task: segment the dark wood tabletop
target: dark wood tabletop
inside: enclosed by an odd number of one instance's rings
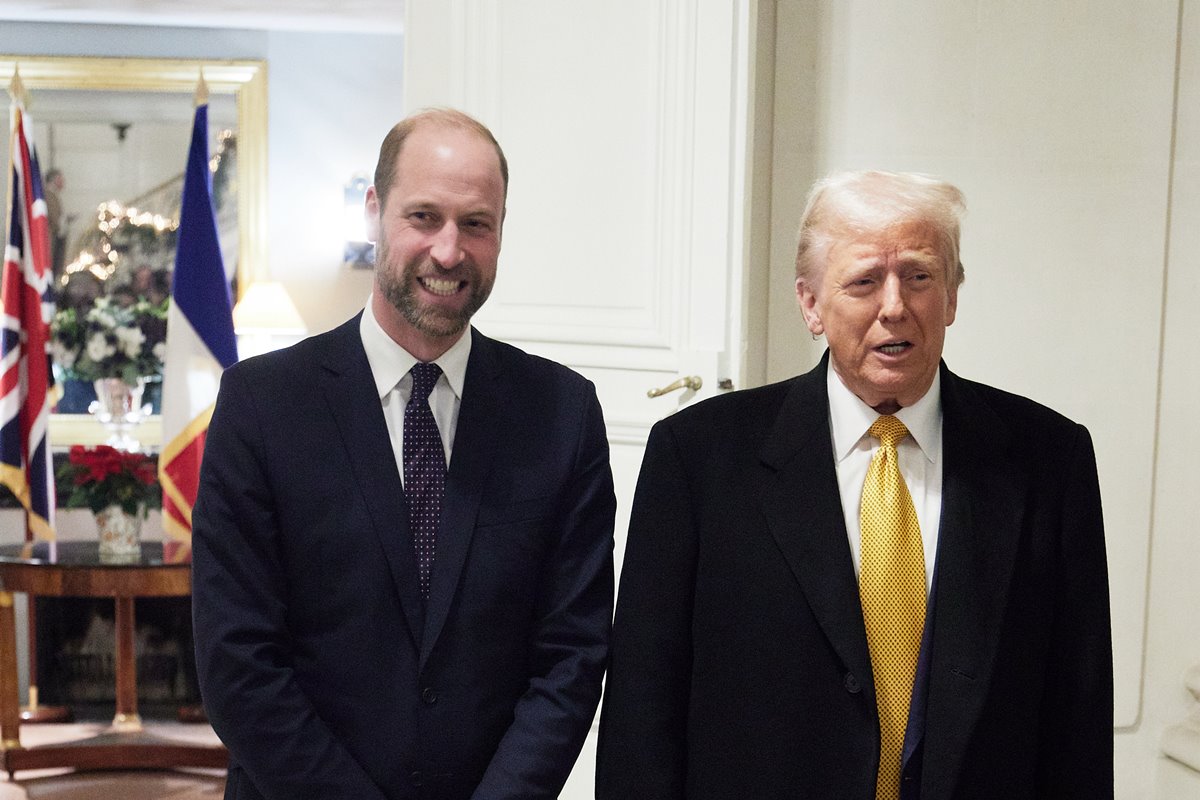
[[[162,542],[143,542],[140,560],[117,563],[102,561],[99,552],[99,543],[95,541],[41,542],[0,546],[0,590],[22,592],[39,596],[82,597],[154,597],[189,596],[191,591],[191,564],[164,564]]]

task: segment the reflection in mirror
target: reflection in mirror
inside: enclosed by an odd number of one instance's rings
[[[142,59],[0,57],[0,80],[6,87],[16,65],[26,87],[43,176],[52,236],[52,258],[57,295],[55,370],[62,393],[50,427],[53,445],[102,442],[106,431],[85,413],[95,399],[93,380],[113,371],[149,377],[143,402],[156,412],[161,365],[153,347],[165,336],[165,299],[169,292],[182,183],[193,114],[193,94],[202,67],[210,90],[209,127],[214,196],[225,266],[235,290],[265,268],[264,207],[262,200],[265,178],[265,67],[259,62],[212,62]],[[136,362],[96,347],[87,351],[100,319],[145,337]],[[159,427],[155,416],[138,433],[142,443],[157,444]],[[8,152],[7,126],[1,141]]]
[[[186,93],[87,92],[74,90],[42,90],[37,97],[34,132],[44,170],[57,305],[54,328],[55,377],[62,392],[55,409],[60,413],[85,413],[97,399],[94,381],[115,376],[132,386],[145,379],[143,403],[160,412],[162,353],[165,343],[165,302],[169,296],[183,183],[183,168],[192,126],[192,97]],[[213,195],[225,265],[232,279],[237,266],[236,161],[236,107],[232,95],[210,99],[209,122]],[[108,347],[96,354],[96,334],[107,331]],[[121,327],[109,329],[97,323],[99,319],[116,321]],[[139,333],[140,341],[117,335],[123,330]]]

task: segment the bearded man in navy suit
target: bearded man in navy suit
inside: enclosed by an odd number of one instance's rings
[[[557,798],[596,713],[608,645],[613,587],[612,532],[615,506],[604,425],[593,385],[564,367],[487,338],[468,324],[493,287],[505,213],[507,161],[491,133],[477,121],[456,111],[434,109],[403,120],[385,138],[365,209],[378,251],[373,292],[362,313],[340,327],[290,348],[243,362],[226,371],[209,431],[194,519],[194,621],[199,681],[210,720],[231,754],[226,798],[351,800]]]
[[[1113,797],[1111,632],[1101,504],[1092,442],[1085,428],[1029,400],[958,377],[940,361],[946,330],[954,321],[963,274],[958,255],[962,195],[951,185],[919,175],[863,172],[832,175],[813,189],[801,224],[796,287],[804,319],[813,336],[825,335],[829,350],[813,371],[779,384],[718,396],[659,422],[651,433],[635,496],[619,591],[598,751],[598,798],[810,798],[814,800],[1100,800]],[[877,460],[901,475],[891,485],[894,504],[865,501]],[[907,523],[880,523],[884,504]]]

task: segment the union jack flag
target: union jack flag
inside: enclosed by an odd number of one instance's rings
[[[0,301],[4,317],[0,333],[0,483],[8,487],[27,510],[27,538],[54,539],[55,493],[48,439],[48,427],[53,379],[50,363],[50,324],[54,311],[47,211],[32,134],[32,123],[24,108],[18,79],[14,79],[11,132],[11,178],[3,271],[0,275]]]

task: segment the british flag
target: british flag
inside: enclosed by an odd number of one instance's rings
[[[19,82],[14,79],[11,132],[11,177],[4,263],[0,281],[0,304],[4,310],[0,337],[0,483],[8,487],[27,510],[27,538],[54,539],[55,494],[48,439],[48,427],[53,379],[49,353],[50,323],[54,312],[48,219],[36,154],[32,142],[32,123],[22,104]]]

